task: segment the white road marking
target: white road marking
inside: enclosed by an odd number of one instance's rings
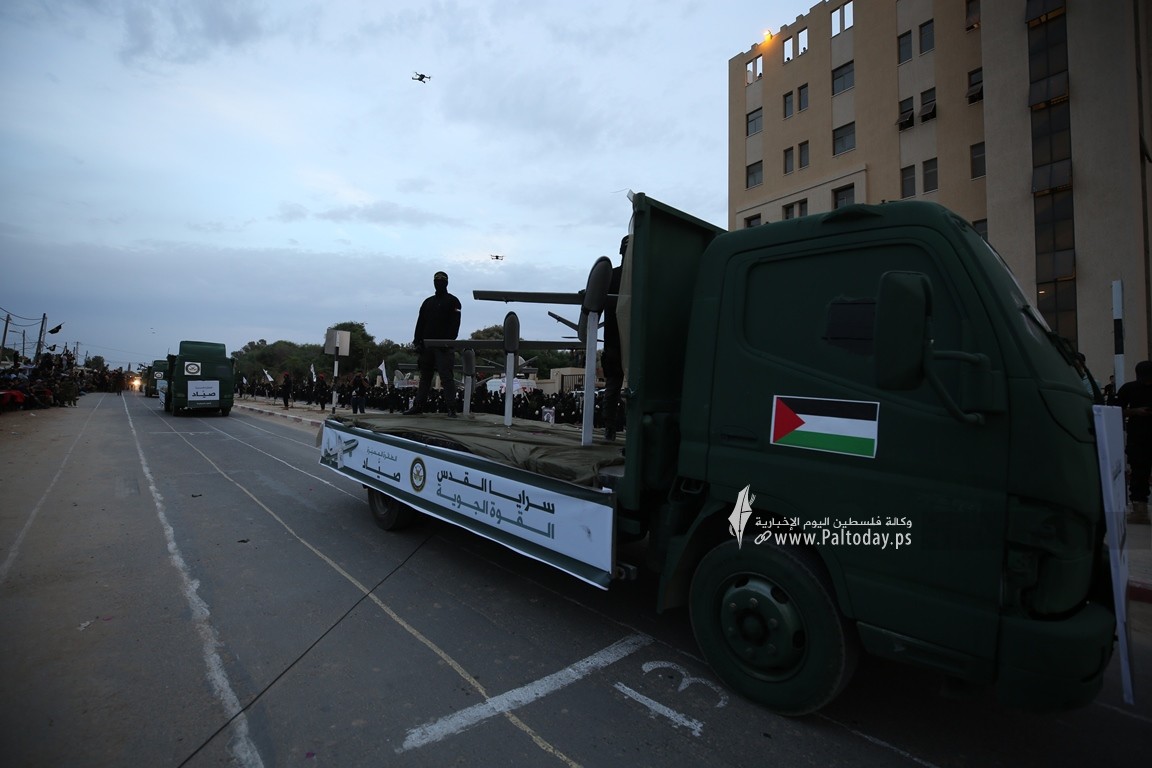
[[[102,397],[90,413],[76,437],[64,456],[59,468],[41,497],[30,513],[23,527],[9,550],[8,554],[0,568],[0,585],[5,581],[14,561],[18,555],[23,542],[44,503],[62,474],[76,445],[86,430],[89,422],[103,401]]]
[[[637,692],[622,683],[618,682],[613,686],[617,690],[646,707],[655,715],[659,715],[671,721],[675,727],[686,727],[697,737],[701,735],[704,723],[681,713]]]
[[[170,561],[179,575],[182,591],[189,606],[194,623],[202,642],[202,651],[207,673],[207,680],[228,717],[235,716],[233,736],[228,745],[229,752],[238,764],[247,768],[262,768],[263,764],[258,749],[249,736],[248,725],[239,700],[233,689],[217,649],[221,644],[216,631],[211,623],[209,606],[198,594],[199,581],[191,577],[189,569],[175,540],[175,534],[166,516],[165,505],[145,457],[125,399],[124,407],[140,460],[166,541]]]
[[[860,731],[821,713],[816,713],[816,716],[834,724],[863,739],[871,743],[889,750],[913,762],[926,768],[940,768],[935,764],[920,758],[883,740]]]
[[[319,549],[299,535],[287,522],[216,464],[202,451],[185,438],[186,444],[199,454],[218,473],[238,488],[278,523],[294,538],[361,592],[392,620],[416,640],[425,646],[455,672],[471,687],[487,700],[489,696],[482,684],[447,653],[400,616],[369,589]],[[579,764],[557,749],[510,711],[504,711],[504,716],[508,722],[526,734],[539,748],[572,768],[579,768]]]
[[[291,469],[328,486],[338,491],[367,504],[367,499],[365,494],[353,494],[337,486],[328,480],[299,468],[284,460],[252,445],[237,437],[215,427],[210,427],[216,432],[240,443],[245,446],[274,460],[283,464]]]
[[[638,634],[626,637],[614,644],[562,670],[521,687],[507,692],[423,726],[409,730],[402,746],[395,751],[400,753],[440,741],[449,736],[463,732],[492,717],[524,706],[580,680],[589,674],[610,665],[652,642],[652,637]]]

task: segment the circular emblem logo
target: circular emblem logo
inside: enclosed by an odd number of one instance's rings
[[[185,364],[185,371],[186,375],[199,375],[201,371],[201,365],[196,362],[189,362]]]
[[[423,460],[418,457],[413,460],[410,470],[410,481],[413,488],[416,492],[421,492],[426,482],[426,469]]]

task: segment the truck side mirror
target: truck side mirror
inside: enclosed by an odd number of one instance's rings
[[[881,276],[875,309],[874,350],[877,385],[883,389],[896,390],[916,389],[925,380],[927,358],[929,347],[929,322],[931,314],[931,282],[924,273],[890,271]]]

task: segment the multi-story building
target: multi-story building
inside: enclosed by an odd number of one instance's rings
[[[1131,380],[1136,361],[1152,358],[1152,267],[1150,263],[1152,104],[1152,7],[1140,0],[826,0],[729,61],[729,229],[826,211],[850,203],[871,203],[910,198],[939,202],[969,220],[997,248],[1054,331],[1072,340],[1102,381],[1112,372],[1114,348],[1114,285],[1121,285],[1126,362],[1122,379]]]

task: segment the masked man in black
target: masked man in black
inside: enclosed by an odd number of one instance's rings
[[[435,294],[427,298],[422,304],[415,329],[413,345],[419,355],[420,382],[413,406],[404,415],[422,414],[426,408],[434,371],[439,374],[443,390],[443,398],[449,417],[456,417],[456,394],[453,373],[455,352],[450,347],[425,347],[425,339],[456,339],[459,331],[461,316],[461,304],[458,298],[447,291],[448,275],[441,271],[434,275]]]

